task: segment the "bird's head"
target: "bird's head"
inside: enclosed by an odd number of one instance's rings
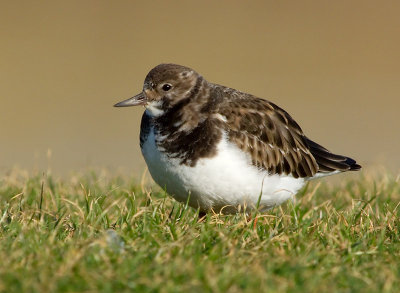
[[[152,69],[147,75],[144,82],[143,91],[133,97],[118,103],[113,106],[118,107],[122,107],[144,105],[151,115],[156,117],[161,115],[166,111],[184,99],[191,96],[194,90],[199,86],[198,83],[200,76],[197,72],[187,67],[174,64],[160,64]]]

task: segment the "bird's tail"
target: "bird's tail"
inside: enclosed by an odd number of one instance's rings
[[[307,141],[309,148],[317,163],[319,168],[317,174],[322,176],[326,175],[334,174],[339,172],[352,171],[356,171],[361,169],[361,167],[354,159],[344,156],[331,153],[330,151],[318,144],[307,138]]]

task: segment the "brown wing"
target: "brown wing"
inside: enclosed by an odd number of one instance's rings
[[[219,113],[226,117],[226,129],[230,141],[234,142],[240,149],[250,154],[254,165],[260,168],[267,170],[271,174],[292,174],[295,178],[302,177],[312,177],[318,170],[318,165],[315,159],[311,153],[305,137],[300,127],[288,113],[271,102],[243,93],[238,93],[234,99],[228,99],[220,104]]]
[[[362,167],[354,160],[348,157],[334,154],[306,137],[300,127],[288,113],[273,103],[242,92],[226,88],[220,90],[216,97],[220,96],[217,112],[227,118],[224,124],[230,141],[234,142],[238,147],[251,156],[254,165],[267,171],[271,174],[290,174],[296,178],[312,177],[317,173],[330,173],[336,171],[358,170]]]

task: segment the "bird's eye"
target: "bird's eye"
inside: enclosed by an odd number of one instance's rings
[[[165,84],[162,86],[162,90],[164,91],[168,91],[173,87],[169,84]]]

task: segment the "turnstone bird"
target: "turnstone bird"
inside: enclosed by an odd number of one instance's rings
[[[334,154],[305,136],[301,128],[289,114],[274,103],[234,89],[206,81],[200,74],[188,67],[172,64],[159,64],[146,75],[142,93],[116,104],[117,107],[142,105],[146,108],[141,120],[140,143],[141,150],[151,175],[156,182],[178,201],[185,202],[203,212],[212,211],[226,213],[232,213],[257,207],[264,210],[274,207],[293,197],[306,181],[323,176],[362,168],[352,159],[345,156]]]

